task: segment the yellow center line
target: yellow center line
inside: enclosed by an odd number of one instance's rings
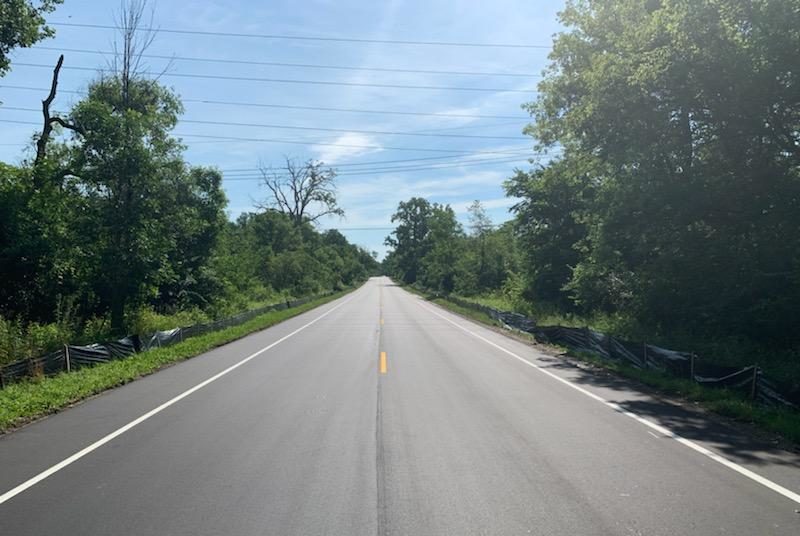
[[[380,373],[382,374],[386,374],[387,372],[387,361],[386,352],[381,351],[383,352],[380,352]]]

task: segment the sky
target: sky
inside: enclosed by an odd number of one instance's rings
[[[563,6],[562,0],[383,0],[379,1],[323,0],[253,2],[249,0],[150,0],[157,34],[146,59],[147,71],[165,74],[159,79],[184,99],[185,111],[174,133],[187,145],[186,160],[194,165],[214,166],[222,171],[231,220],[268,196],[259,182],[259,167],[279,167],[285,158],[321,160],[337,170],[338,197],[347,216],[321,220],[320,227],[340,229],[350,241],[385,255],[383,241],[392,226],[390,219],[399,202],[415,195],[452,206],[463,223],[472,200],[480,200],[495,223],[506,221],[515,200],[505,197],[502,184],[516,169],[529,169],[535,141],[521,132],[530,119],[520,105],[533,100],[553,37],[560,29],[556,14]],[[99,72],[109,64],[116,35],[115,29],[69,26],[75,24],[113,26],[120,10],[117,0],[67,0],[47,17],[57,36],[12,54],[12,71],[0,80],[0,161],[17,163],[32,155],[30,142],[42,113],[8,108],[40,109],[59,53],[66,55],[54,110],[68,110]],[[530,47],[467,46],[370,42],[386,40],[534,46]],[[173,30],[241,34],[247,36],[182,34]],[[327,39],[283,39],[264,35],[323,38]]]

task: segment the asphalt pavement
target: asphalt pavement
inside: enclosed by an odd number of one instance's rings
[[[374,278],[358,290],[334,302],[97,397],[0,438],[0,535],[353,535],[793,535],[800,533],[800,457],[749,437],[693,409],[659,399],[627,381],[579,367],[440,308],[382,278]]]

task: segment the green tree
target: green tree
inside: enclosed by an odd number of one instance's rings
[[[94,264],[97,268],[98,294],[110,308],[112,327],[117,332],[123,332],[126,306],[145,297],[149,287],[160,284],[160,269],[170,250],[172,225],[169,216],[175,208],[169,201],[172,196],[173,178],[183,173],[182,146],[169,133],[182,109],[177,97],[154,81],[143,79],[126,79],[116,76],[102,79],[90,85],[87,97],[76,105],[71,114],[72,122],[82,125],[83,131],[76,146],[72,167],[85,185],[92,209],[85,231],[94,246]]]
[[[578,165],[578,158],[554,162],[547,166],[528,173],[520,171],[505,184],[507,195],[522,199],[512,209],[516,216],[514,223],[517,231],[517,236],[524,259],[523,270],[525,285],[524,295],[531,301],[548,303],[569,310],[573,304],[566,286],[572,280],[573,270],[582,259],[582,247],[587,235],[585,220],[592,198],[593,175],[583,166]]]
[[[462,228],[456,219],[455,213],[449,205],[441,205],[435,202],[431,207],[427,226],[429,230],[425,238],[426,245],[424,254],[420,261],[422,269],[421,281],[428,288],[450,293],[455,289],[459,273],[459,261],[463,255],[464,235]]]
[[[4,0],[0,5],[0,77],[6,74],[10,67],[9,52],[18,47],[29,47],[39,41],[52,36],[54,32],[51,27],[46,26],[45,15],[55,9],[64,0],[40,0],[36,2],[29,0]]]
[[[427,238],[429,230],[429,221],[432,211],[431,204],[424,198],[414,197],[406,201],[400,202],[396,211],[391,220],[398,227],[385,239],[385,244],[393,249],[389,262],[397,272],[402,281],[410,284],[417,281],[421,268],[421,260],[427,252],[429,245]]]
[[[800,94],[797,90],[800,70],[800,11],[795,0],[666,1],[652,0],[579,0],[569,2],[560,17],[567,30],[557,37],[539,99],[529,106],[535,120],[528,130],[545,146],[562,146],[565,160],[553,170],[569,182],[576,176],[569,169],[593,160],[599,163],[591,172],[593,198],[585,213],[586,235],[569,287],[585,305],[619,308],[662,330],[684,327],[690,330],[745,334],[765,340],[786,340],[800,299],[800,219]]]

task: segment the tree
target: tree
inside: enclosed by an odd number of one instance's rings
[[[429,244],[426,239],[429,231],[429,220],[432,210],[431,204],[424,198],[413,197],[407,201],[399,203],[397,210],[391,219],[392,223],[398,222],[397,228],[385,239],[385,244],[394,249],[388,262],[394,265],[401,279],[406,283],[415,283],[420,272],[421,260],[427,252]]]
[[[525,295],[530,301],[548,303],[566,310],[573,309],[574,304],[570,293],[565,287],[572,281],[573,270],[582,259],[580,248],[587,235],[585,220],[586,212],[592,199],[592,175],[589,166],[579,166],[577,158],[553,162],[546,166],[528,173],[520,171],[505,184],[507,195],[522,199],[511,208],[516,217],[514,223],[518,240],[525,260],[522,270],[526,284]],[[593,304],[599,305],[596,294]]]
[[[576,187],[574,169],[590,165],[592,197],[582,214],[587,236],[580,243],[580,256],[567,286],[584,305],[625,311],[657,329],[747,335],[764,340],[788,340],[800,298],[800,219],[800,95],[797,91],[800,68],[800,11],[793,0],[747,0],[678,2],[627,0],[570,0],[560,17],[567,30],[557,37],[538,100],[529,106],[535,120],[528,130],[545,147],[562,146],[564,160],[553,165],[546,193],[535,189],[529,194],[553,194]],[[580,186],[569,206],[580,206],[586,199]],[[575,261],[565,256],[557,280],[562,280],[564,263]]]
[[[321,217],[329,215],[344,216],[344,210],[338,206],[335,181],[336,173],[332,168],[325,169],[322,162],[310,160],[302,164],[286,157],[285,166],[279,170],[262,166],[261,170],[263,183],[271,193],[269,199],[262,203],[261,208],[271,208],[287,215],[297,225],[307,222],[316,223]]]
[[[428,223],[429,232],[425,238],[426,245],[424,254],[420,261],[422,268],[421,282],[428,288],[448,293],[454,291],[459,273],[459,261],[463,254],[463,245],[464,235],[461,226],[456,219],[455,213],[449,205],[441,205],[435,202],[431,207]]]
[[[141,41],[137,31],[147,2],[133,0],[124,6],[121,17],[122,53],[111,76],[104,76],[90,85],[87,97],[76,105],[70,116],[71,122],[81,126],[81,132],[75,132],[75,143],[69,168],[82,182],[90,207],[83,219],[83,234],[90,239],[92,260],[97,296],[110,309],[112,329],[119,334],[125,330],[125,309],[150,297],[157,298],[160,284],[186,286],[190,272],[195,272],[208,256],[219,227],[224,198],[221,192],[219,175],[212,171],[187,169],[182,157],[183,146],[170,135],[183,106],[174,94],[154,80],[144,78],[138,71],[138,58],[145,52],[152,39]],[[166,266],[179,258],[183,259],[181,265]],[[185,218],[180,222],[170,221],[177,215]],[[184,258],[184,254],[197,257],[194,261]]]
[[[10,67],[9,52],[18,47],[29,47],[39,41],[52,36],[54,32],[50,27],[46,26],[45,15],[53,11],[63,0],[40,0],[36,2],[29,0],[4,0],[0,6],[0,77],[6,74]]]

